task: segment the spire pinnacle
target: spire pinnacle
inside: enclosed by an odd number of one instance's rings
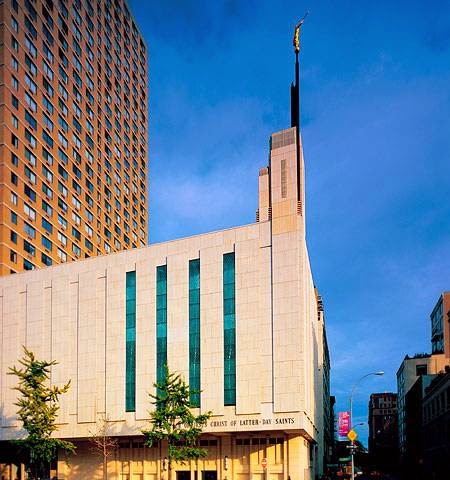
[[[293,44],[296,58],[295,69],[295,85],[293,82],[291,85],[291,127],[296,127],[298,130],[300,126],[300,107],[299,103],[300,99],[299,94],[299,63],[298,58],[300,50],[300,37],[301,33],[300,29],[309,13],[309,11],[307,11],[300,21],[296,24],[294,33]]]
[[[299,21],[295,27],[294,33],[293,44],[296,55],[300,52],[300,28],[304,22],[309,13],[309,11],[307,11],[300,21]]]

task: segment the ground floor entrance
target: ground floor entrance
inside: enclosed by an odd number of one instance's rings
[[[200,472],[200,479],[199,477],[199,473],[196,471],[192,472],[194,473],[194,480],[218,480],[217,471],[211,470],[204,471],[206,470]],[[191,480],[191,471],[177,471],[176,474],[176,480]]]
[[[240,434],[204,435],[198,444],[207,450],[207,456],[199,460],[181,463],[174,462],[169,468],[166,445],[149,448],[144,445],[142,438],[120,438],[116,449],[108,458],[107,466],[108,480],[289,480],[314,480],[316,473],[317,447],[301,435],[274,431]],[[97,480],[103,480],[103,460],[95,455],[88,441],[76,442],[77,454],[71,458],[68,466],[62,457],[58,463],[58,480],[78,480],[82,478]]]

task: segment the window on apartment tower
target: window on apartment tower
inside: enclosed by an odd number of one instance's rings
[[[23,262],[23,269],[26,270],[33,270],[35,268],[34,264],[29,261],[30,260],[24,259]]]
[[[35,64],[27,54],[25,54],[25,63],[27,67],[30,74],[34,76],[36,76],[37,72],[37,68]]]
[[[19,44],[17,40],[13,37],[11,37],[11,46],[14,51],[18,52],[19,50]]]
[[[26,147],[24,147],[25,158],[26,158],[29,163],[33,166],[36,166],[36,156]],[[36,183],[36,178],[34,175],[34,179],[33,183]],[[26,171],[24,172],[27,174],[27,168],[29,171],[28,167],[25,167]],[[30,179],[31,181],[31,178],[27,175]]]
[[[36,148],[37,143],[36,139],[31,133],[28,129],[25,129],[25,137],[26,139],[29,143],[32,148]]]
[[[53,230],[53,227],[51,223],[44,218],[42,218],[42,227],[50,234],[52,234]]]
[[[17,253],[12,250],[10,250],[10,261],[14,263],[17,263]]]
[[[31,111],[36,112],[37,112],[37,104],[29,93],[25,92],[24,99],[25,97],[25,103],[27,104]]]
[[[81,254],[81,250],[76,244],[72,243],[72,249],[73,253],[74,253],[78,256],[82,255]]]
[[[19,89],[19,82],[16,77],[12,76],[11,79],[11,85],[14,90],[18,91]]]
[[[12,99],[12,105],[17,111],[19,108],[19,103],[18,98],[13,95],[11,95]]]
[[[28,223],[26,222],[24,222],[24,231],[27,236],[33,239],[34,239],[36,235],[36,231],[34,227]]]
[[[34,184],[36,184],[36,176],[32,170],[29,167],[25,166],[24,169],[25,176],[29,179],[28,180]]]
[[[53,131],[54,125],[53,127],[53,123],[50,118],[44,112],[43,117],[44,124],[45,126],[48,130]]]
[[[31,78],[28,74],[25,74],[25,83],[32,93],[35,95],[37,91],[37,86],[36,84]]]
[[[47,266],[51,266],[52,264],[52,260],[49,256],[42,252],[41,255],[41,260],[43,264]]]
[[[23,248],[25,252],[32,256],[35,256],[36,249],[35,248],[31,243],[25,240],[23,242]]]
[[[36,192],[31,188],[27,185],[24,185],[24,192],[27,197],[32,201],[35,202],[36,200]]]
[[[19,71],[19,63],[16,57],[11,57],[11,68],[17,72]]]
[[[47,237],[43,236],[42,235],[41,242],[44,247],[45,248],[50,251],[52,250],[52,243]]]
[[[47,145],[48,147],[53,148],[53,146],[54,142],[52,137],[45,131],[43,131],[42,134],[42,138]]]
[[[24,204],[24,212],[31,220],[35,220],[36,218],[36,211],[28,205],[25,202]]]
[[[37,122],[35,118],[27,111],[25,111],[25,119],[30,127],[34,130],[36,131],[37,129]]]
[[[42,200],[42,208],[45,213],[50,216],[52,216],[52,213],[53,209],[50,204],[49,205],[46,201]]]

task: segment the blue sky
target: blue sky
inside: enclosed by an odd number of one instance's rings
[[[385,370],[385,377],[368,377],[354,395],[355,421],[366,421],[368,397],[371,391],[396,391],[395,373],[405,354],[430,350],[429,315],[441,291],[450,289],[450,2],[444,1],[322,1],[148,1],[128,0],[149,47],[150,140],[150,239],[151,243],[253,222],[257,201],[257,179],[259,168],[267,163],[269,134],[289,126],[289,86],[293,76],[292,32],[294,24],[308,8],[311,12],[303,28],[301,62],[301,114],[306,173],[308,244],[315,281],[324,299],[332,364],[332,389],[337,398],[337,411],[346,408],[352,383],[361,375],[374,370]],[[360,431],[362,439],[368,434],[363,427]]]

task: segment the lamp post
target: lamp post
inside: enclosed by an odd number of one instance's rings
[[[360,377],[355,383],[352,388],[349,400],[350,414],[350,423],[352,426],[353,422],[353,414],[352,410],[353,404],[353,396],[357,386],[364,379],[372,375],[380,376],[384,375],[384,371],[380,371],[376,372],[371,372]],[[351,441],[351,480],[354,480],[354,441]]]

